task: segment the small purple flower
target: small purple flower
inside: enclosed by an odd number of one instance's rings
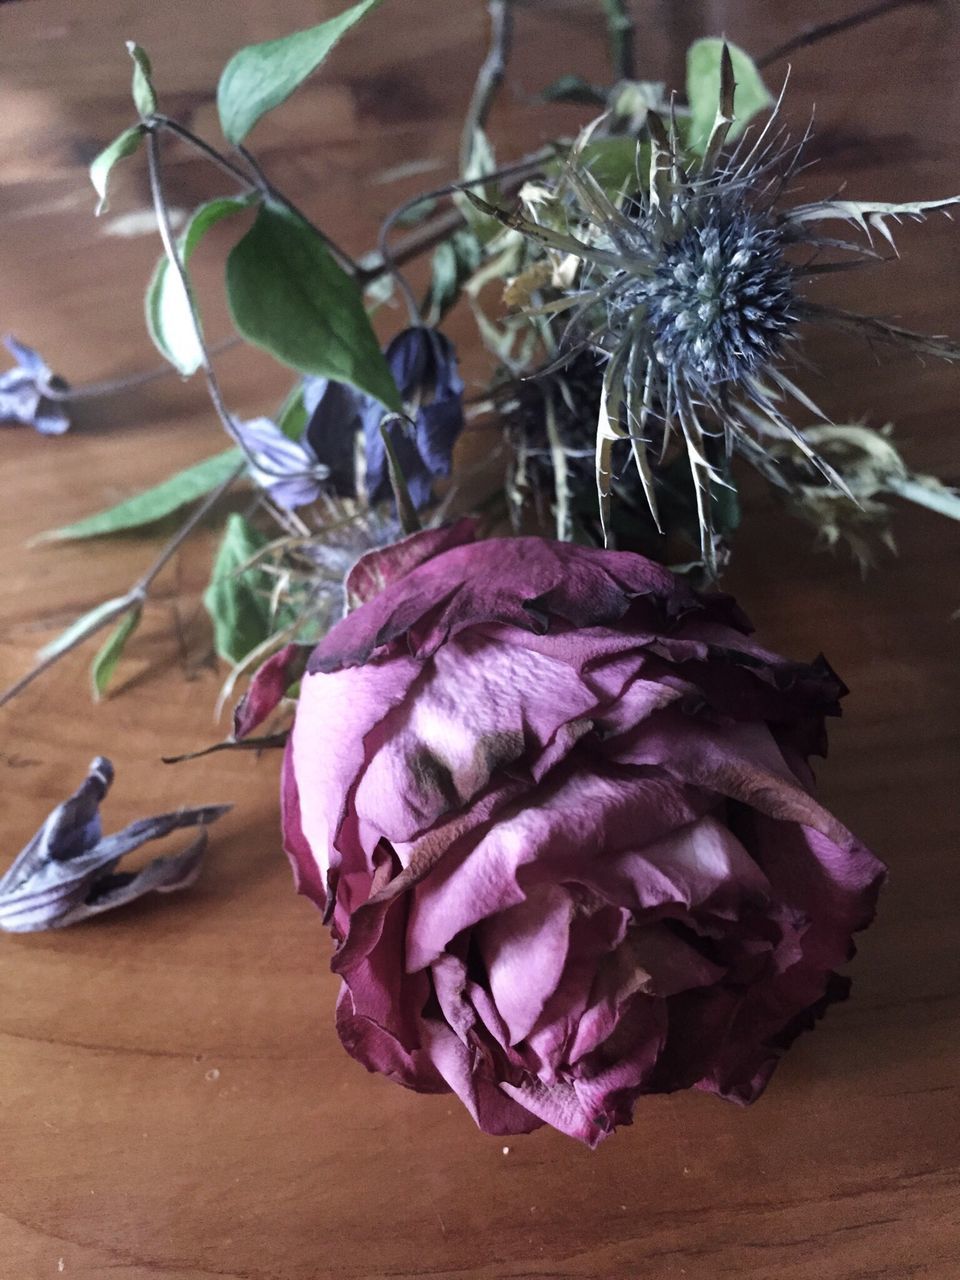
[[[399,333],[386,348],[386,358],[402,396],[411,424],[394,419],[387,428],[412,500],[418,509],[427,506],[432,498],[432,478],[450,474],[453,447],[463,426],[463,385],[454,347],[442,333],[429,327],[414,327]],[[380,432],[383,409],[378,403],[367,400],[362,412],[367,464],[367,489],[372,502],[387,497],[391,491],[384,444]]]
[[[38,352],[21,343],[10,334],[1,340],[16,361],[15,367],[0,373],[0,422],[32,426],[43,435],[61,435],[70,428],[70,420],[62,403],[49,397],[49,390],[66,391],[69,384],[52,372]]]
[[[308,505],[318,498],[330,473],[328,466],[321,462],[307,441],[303,443],[288,438],[271,419],[257,418],[248,421],[235,423],[237,433],[254,461],[250,468],[250,473],[256,483],[280,507],[289,510]]]
[[[87,778],[72,796],[55,808],[0,881],[0,928],[9,932],[27,932],[64,927],[132,901],[152,891],[168,892],[187,887],[196,880],[208,839],[204,829],[182,854],[157,858],[136,872],[115,872],[118,861],[147,842],[183,828],[208,826],[231,808],[225,804],[178,811],[136,821],[114,835],[104,836],[98,809],[114,778],[112,762],[99,756],[90,765]]]
[[[304,439],[318,459],[329,468],[329,487],[336,495],[347,497],[356,496],[355,440],[362,428],[361,411],[366,403],[366,397],[349,385],[322,377],[308,376],[303,379],[302,391],[309,422],[304,433]]]

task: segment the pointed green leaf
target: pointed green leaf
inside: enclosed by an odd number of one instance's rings
[[[341,14],[309,29],[284,37],[241,49],[229,61],[220,77],[217,94],[217,102],[221,125],[225,137],[235,145],[240,143],[262,116],[285,101],[294,91],[324,60],[342,36],[378,4],[381,0],[363,0]]]
[[[140,146],[144,131],[140,124],[129,128],[122,133],[98,154],[90,165],[89,174],[92,183],[99,197],[95,213],[99,216],[107,207],[107,190],[110,173],[118,161],[133,154]]]
[[[142,604],[138,603],[125,614],[116,628],[108,638],[95,657],[91,666],[91,678],[94,700],[99,700],[104,696],[127,642],[138,627],[143,611]]]
[[[157,98],[152,83],[152,70],[149,58],[141,46],[132,41],[126,41],[126,47],[134,63],[132,93],[134,103],[141,117],[146,118],[154,114],[157,107]]]
[[[400,395],[371,326],[356,282],[340,268],[319,236],[300,219],[280,207],[263,204],[252,227],[229,254],[226,273],[228,300],[234,324],[243,337],[297,370],[346,382],[375,397],[393,412],[401,410]]]
[[[201,498],[221,484],[243,461],[240,449],[232,448],[185,469],[142,493],[75,523],[45,532],[34,539],[34,543],[83,539],[107,535],[144,526],[159,520],[185,505]]]
[[[118,597],[103,602],[84,614],[67,628],[57,637],[38,651],[37,658],[41,661],[54,657],[70,648],[98,630],[108,622],[119,615],[128,604],[128,597]]]
[[[239,513],[229,515],[208,588],[204,596],[204,603],[213,623],[215,648],[218,656],[237,664],[253,649],[267,639],[273,629],[270,611],[270,595],[271,577],[257,568],[243,568],[267,542],[266,538],[249,524]]]
[[[687,92],[691,115],[689,125],[688,146],[698,154],[703,154],[716,117],[721,87],[721,60],[724,41],[714,37],[694,41],[687,53]],[[731,57],[736,85],[734,100],[735,121],[726,137],[728,141],[734,140],[757,113],[772,105],[773,99],[751,57],[736,45],[726,41]]]
[[[190,376],[200,367],[202,355],[192,316],[190,304],[179,275],[165,255],[157,264],[145,295],[145,311],[148,330],[159,351],[185,376]],[[224,218],[247,208],[256,197],[244,196],[218,198],[199,206],[194,212],[179,239],[179,251],[185,268],[205,233]]]

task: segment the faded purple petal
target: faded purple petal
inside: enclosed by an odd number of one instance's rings
[[[249,469],[254,482],[279,506],[289,510],[308,505],[317,500],[323,490],[323,482],[329,477],[329,468],[318,461],[312,450],[286,436],[274,422],[265,417],[235,422],[236,432],[254,460]]]
[[[700,594],[641,557],[527,538],[474,543],[470,526],[454,526],[363,558],[352,596],[364,601],[326,636],[309,660],[284,772],[285,832],[300,887],[323,906],[338,946],[332,964],[347,986],[337,1011],[343,1044],[364,1064],[418,1090],[452,1089],[487,1133],[522,1133],[546,1122],[592,1146],[631,1119],[642,1094],[694,1087],[742,1103],[757,1097],[788,1044],[848,988],[834,970],[852,956],[852,934],[871,922],[884,868],[812,795],[808,755],[825,749],[824,717],[837,713],[843,685],[822,659],[804,665],[764,650],[750,638],[748,622],[728,597]]]
[[[394,420],[387,427],[397,460],[415,506],[419,509],[431,502],[433,478],[450,474],[453,446],[463,427],[463,386],[454,347],[440,331],[425,327],[417,327],[402,331],[387,347],[385,355],[413,425]],[[384,445],[380,432],[383,407],[370,399],[362,412],[367,466],[367,489],[372,502],[389,497],[391,490]]]

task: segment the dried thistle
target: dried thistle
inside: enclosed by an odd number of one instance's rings
[[[589,349],[605,362],[595,446],[596,487],[604,536],[609,532],[614,443],[628,439],[651,515],[660,529],[654,473],[675,441],[685,453],[695,489],[702,557],[709,573],[717,571],[718,551],[713,515],[715,492],[727,483],[723,473],[733,452],[768,456],[771,442],[790,441],[838,492],[851,496],[843,478],[792,420],[787,407],[791,400],[826,424],[829,420],[783,368],[806,323],[822,323],[946,359],[960,359],[960,348],[943,339],[916,334],[887,322],[808,302],[798,290],[802,279],[880,257],[873,246],[873,231],[894,245],[889,222],[950,208],[960,197],[901,204],[829,200],[777,211],[775,205],[798,166],[807,136],[795,143],[776,127],[783,94],[755,140],[745,134],[729,153],[723,150],[734,119],[734,76],[729,51],[723,47],[719,108],[702,156],[692,157],[681,143],[676,118],[647,113],[647,139],[638,144],[635,189],[613,200],[572,153],[554,190],[551,207],[535,206],[535,218],[474,202],[552,254],[580,263],[576,283],[539,312],[570,317],[560,341],[560,362]],[[844,221],[863,233],[863,242],[824,236],[822,223]],[[848,256],[822,262],[824,250]]]

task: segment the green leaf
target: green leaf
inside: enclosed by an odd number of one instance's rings
[[[200,499],[224,482],[244,459],[240,449],[232,448],[178,472],[163,482],[127,500],[75,523],[45,532],[35,539],[34,543],[83,539],[108,535],[140,527],[156,522],[187,504]]]
[[[157,107],[157,98],[152,82],[152,67],[148,56],[141,46],[132,41],[126,41],[126,47],[134,63],[132,93],[134,103],[141,117],[146,118],[154,114]]]
[[[691,115],[689,126],[688,145],[695,153],[702,154],[709,138],[717,112],[720,95],[721,75],[721,59],[724,41],[715,37],[696,40],[689,48],[687,56],[687,92]],[[727,136],[728,141],[734,140],[757,113],[772,105],[773,99],[752,59],[743,49],[726,41],[731,57],[736,85],[734,101],[735,121]]]
[[[401,411],[401,398],[365,311],[361,292],[355,281],[340,268],[317,233],[287,210],[264,203],[252,227],[229,254],[226,273],[228,300],[234,324],[243,337],[297,370],[346,382],[380,400],[390,411]]]
[[[258,645],[267,639],[275,628],[270,609],[270,591],[272,580],[262,569],[244,567],[267,543],[267,538],[251,526],[240,514],[232,513],[228,518],[209,584],[204,596],[204,604],[213,622],[215,650],[219,656],[235,664],[239,662]]]
[[[122,133],[96,156],[89,168],[89,176],[99,198],[95,213],[99,216],[107,207],[107,191],[109,177],[113,168],[118,161],[131,155],[137,151],[141,143],[144,132],[143,126],[137,125],[129,128]]]
[[[284,435],[293,440],[300,440],[308,423],[308,416],[304,399],[302,383],[298,382],[287,397],[280,409],[275,420],[277,425]]]
[[[640,190],[646,185],[649,166],[649,143],[639,143],[632,137],[613,137],[589,141],[580,149],[577,160],[580,165],[589,171],[596,181],[612,199],[623,193]]]
[[[148,330],[159,351],[185,376],[191,376],[201,365],[202,355],[192,316],[191,306],[178,273],[164,254],[157,264],[145,295],[145,311]],[[194,212],[179,239],[179,252],[185,269],[205,233],[226,217],[248,208],[257,196],[218,198],[199,206]]]
[[[137,603],[123,617],[117,627],[97,653],[91,666],[91,679],[94,698],[98,701],[104,696],[127,642],[136,630],[142,617],[142,604]]]
[[[94,633],[108,621],[119,615],[128,604],[127,597],[117,597],[103,602],[84,614],[67,628],[55,639],[39,650],[37,656],[40,661],[55,657]]]
[[[345,33],[379,4],[381,0],[363,0],[341,14],[309,29],[281,38],[241,49],[229,61],[221,75],[217,92],[217,102],[222,132],[234,146],[240,143],[262,116],[285,101],[312,72],[317,69]]]

